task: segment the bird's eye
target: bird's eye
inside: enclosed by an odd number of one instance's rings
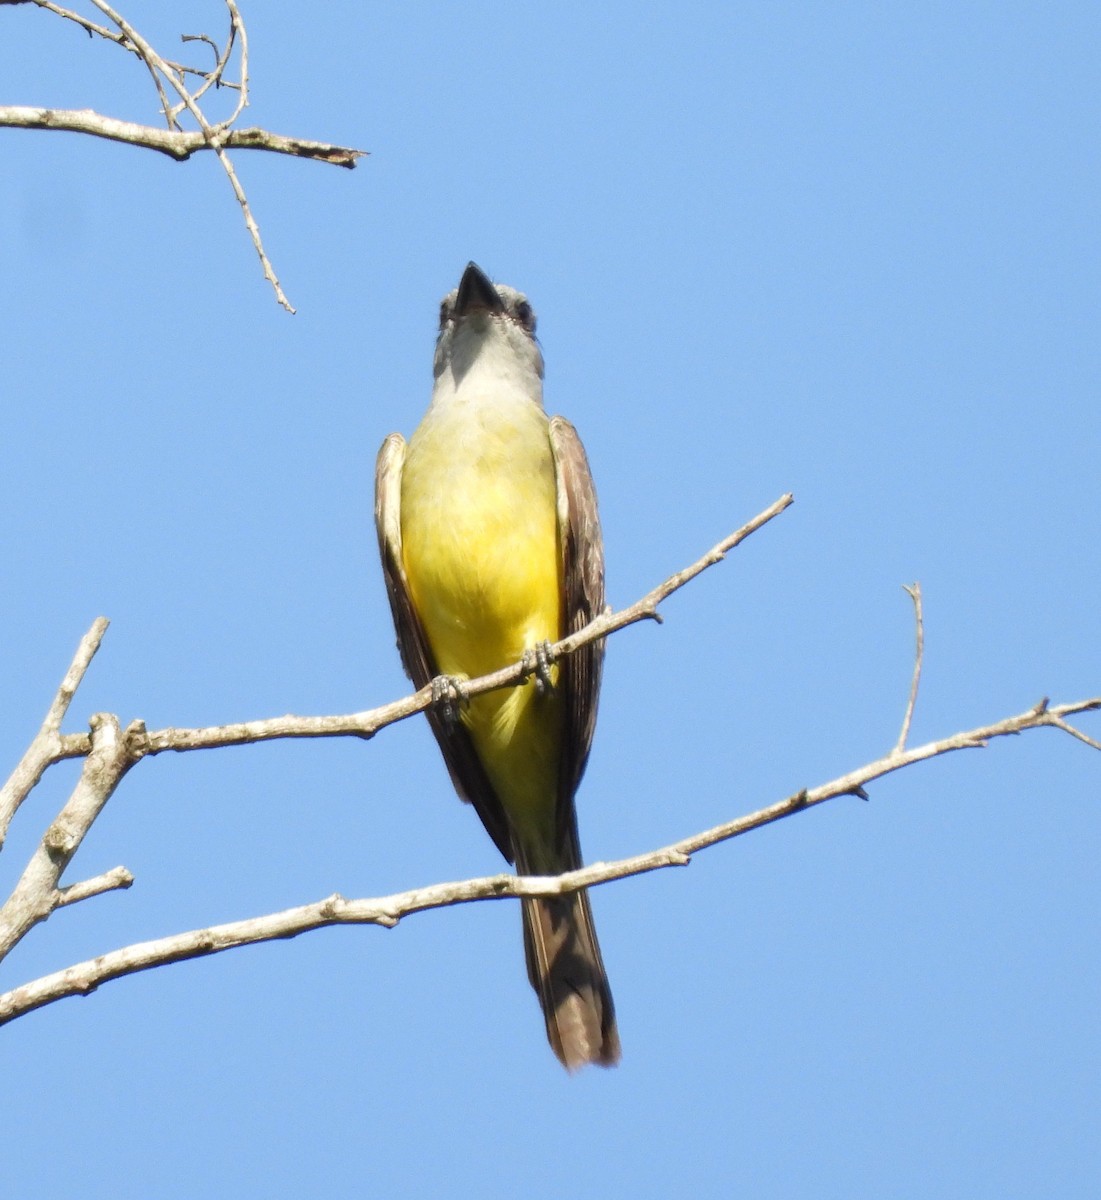
[[[516,307],[516,317],[527,332],[534,333],[536,321],[535,316],[530,304],[525,300],[521,300]]]

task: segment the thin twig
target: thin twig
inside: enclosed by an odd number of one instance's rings
[[[92,878],[75,884],[59,888],[56,907],[60,908],[114,890],[127,889],[135,882],[132,874],[125,866],[119,866]]]
[[[105,982],[153,967],[218,953],[238,946],[290,937],[335,924],[373,924],[392,928],[407,914],[459,904],[508,898],[558,895],[672,866],[687,865],[692,854],[837,797],[863,793],[863,785],[918,762],[963,749],[984,747],[990,740],[1046,726],[1063,728],[1066,715],[1101,709],[1101,696],[1084,701],[1050,707],[1042,702],[1026,712],[902,752],[896,751],[814,789],[805,789],[771,805],[689,837],[661,849],[609,863],[598,862],[557,877],[520,877],[504,874],[418,888],[381,898],[349,900],[337,895],[284,911],[183,933],[122,948],[27,983],[0,996],[0,1025],[61,998],[89,993]]]
[[[242,211],[243,217],[262,267],[264,275],[273,289],[279,304],[292,314],[296,311],[285,295],[266,252],[246,195],[224,146],[222,139],[224,132],[212,126],[184,84],[166,69],[164,76],[200,127],[216,154]],[[105,0],[90,0],[98,9],[112,20],[139,50],[143,58],[153,70],[164,66],[163,61],[153,47]],[[236,18],[243,48],[246,44],[243,27],[238,14]],[[242,70],[242,96],[248,86]]]
[[[240,85],[237,103],[231,116],[221,123],[221,128],[228,128],[235,123],[249,102],[249,49],[247,31],[234,0],[225,0],[230,14],[231,27],[226,49],[227,61],[235,42],[240,39]]]
[[[1051,721],[1055,727],[1060,729],[1094,749],[1101,751],[1101,741],[1095,740],[1067,722],[1056,717]]]
[[[230,30],[225,44],[220,51],[215,40],[205,35],[181,35],[181,41],[186,43],[190,41],[202,41],[212,48],[215,58],[215,64],[211,71],[205,75],[202,85],[192,95],[197,102],[211,87],[233,86],[239,91],[243,90],[242,85],[238,84],[227,85],[224,80],[224,72],[231,58],[236,39],[236,25],[231,11]],[[227,125],[235,121],[240,111],[239,106]]]
[[[904,589],[911,598],[915,614],[916,640],[915,660],[909,696],[898,741],[895,746],[895,754],[904,750],[909,733],[917,699],[923,662],[924,646],[924,634],[922,596],[920,583],[915,581],[914,585],[903,585]]]
[[[139,52],[129,41],[125,35],[98,24],[83,15],[61,7],[48,0],[0,0],[0,4],[32,3],[37,7],[77,24],[91,36],[96,35],[139,57]],[[213,73],[165,58],[165,65],[181,75],[192,75],[208,80]],[[231,81],[225,81],[220,78],[216,80],[218,86],[237,89],[239,85]]]

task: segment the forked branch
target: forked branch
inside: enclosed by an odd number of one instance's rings
[[[0,0],[0,4],[31,3],[84,29],[90,37],[99,37],[138,57],[146,67],[157,92],[166,128],[116,119],[88,109],[70,110],[23,106],[0,106],[0,127],[75,132],[154,150],[182,162],[198,151],[209,150],[217,156],[237,200],[264,273],[281,305],[293,313],[265,250],[258,227],[228,151],[238,149],[261,150],[352,168],[366,152],[338,145],[275,134],[260,128],[239,129],[235,127],[249,101],[248,34],[235,0],[224,0],[231,24],[223,47],[206,35],[184,35],[183,42],[201,42],[213,48],[215,62],[207,71],[165,58],[106,0],[90,0],[115,28],[98,23],[48,0]],[[238,96],[231,114],[221,121],[211,121],[199,103],[211,89],[229,89]],[[224,77],[231,61],[236,61],[238,78],[232,82]],[[179,119],[186,112],[199,128],[183,129]],[[171,91],[179,98],[174,104],[168,96]]]

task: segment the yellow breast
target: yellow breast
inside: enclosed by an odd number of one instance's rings
[[[560,619],[555,481],[545,414],[530,402],[501,411],[499,405],[453,404],[445,413],[430,413],[410,441],[403,470],[401,521],[405,566],[413,597],[441,670],[454,674],[479,675],[511,662],[541,639],[557,639]]]
[[[555,476],[545,412],[530,400],[504,406],[472,399],[430,411],[409,442],[402,476],[401,519],[404,565],[413,600],[440,672],[472,678],[507,665],[544,640],[555,641],[562,633]],[[476,698],[462,714],[494,787],[515,822],[544,828],[553,817],[562,724],[560,699],[556,694],[540,695],[530,680],[525,686]]]

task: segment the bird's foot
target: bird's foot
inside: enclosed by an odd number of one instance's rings
[[[457,676],[440,675],[433,678],[431,682],[432,696],[431,702],[434,709],[449,727],[457,723],[459,719],[461,708],[470,702],[465,679]]]
[[[553,690],[554,681],[551,675],[551,668],[554,662],[554,658],[549,641],[544,640],[535,647],[524,651],[522,658],[522,664],[526,672],[533,674],[536,690],[539,695],[549,694]]]

